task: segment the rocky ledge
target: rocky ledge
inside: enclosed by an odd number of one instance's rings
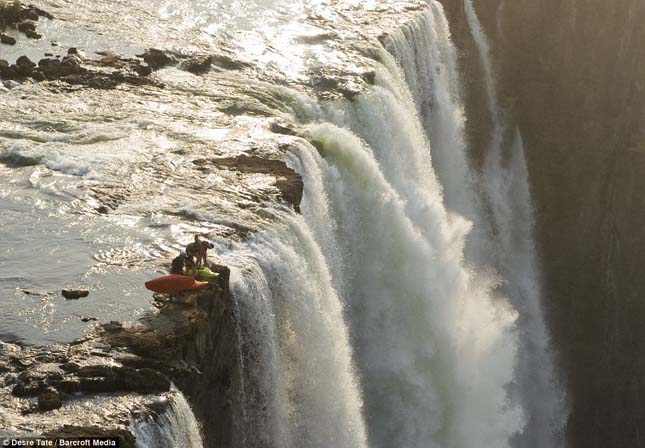
[[[33,5],[22,5],[17,1],[10,3],[0,3],[0,30],[14,29],[24,34],[27,38],[34,39],[39,39],[43,36],[36,31],[37,22],[40,18],[53,19],[53,15],[46,11]],[[10,45],[16,44],[16,39],[0,32],[0,43]]]
[[[170,397],[176,393],[173,384],[185,394],[202,426],[205,446],[216,447],[231,446],[237,393],[239,386],[238,345],[234,309],[228,285],[229,271],[226,266],[212,265],[211,269],[220,276],[202,290],[177,294],[173,296],[155,295],[157,310],[152,311],[136,322],[111,322],[98,327],[95,333],[73,344],[34,348],[0,343],[0,436],[49,437],[110,436],[120,438],[122,448],[134,446],[136,438],[134,429],[139,421],[159,418],[167,409]]]

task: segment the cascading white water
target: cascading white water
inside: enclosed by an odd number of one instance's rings
[[[437,2],[429,2],[429,9],[420,15],[416,21],[404,24],[400,30],[387,36],[384,44],[389,53],[380,55],[391,74],[396,78],[398,70],[403,69],[405,81],[409,87],[431,145],[433,167],[442,186],[446,207],[463,215],[472,220],[476,218],[473,179],[468,162],[464,128],[465,118],[458,71],[457,52],[451,40],[449,25],[442,5]],[[393,55],[396,61],[391,61]]]
[[[533,242],[533,215],[523,143],[519,129],[515,129],[506,160],[504,160],[504,137],[507,127],[503,112],[498,103],[489,43],[477,16],[472,0],[464,0],[466,17],[483,66],[487,101],[493,124],[490,142],[480,176],[485,198],[491,210],[490,219],[496,231],[496,261],[507,282],[506,287],[519,314],[519,328],[522,343],[516,381],[517,393],[524,406],[528,418],[526,430],[517,440],[517,446],[531,448],[564,446],[563,433],[566,415],[563,393],[555,373],[553,362],[550,356],[548,335],[546,331],[541,303],[541,294],[535,250]]]
[[[514,315],[503,303],[494,303],[489,295],[493,279],[486,283],[483,276],[475,278],[462,263],[464,238],[470,228],[467,220],[448,213],[443,206],[441,190],[433,172],[428,145],[406,84],[383,68],[377,72],[377,85],[351,102],[328,105],[321,111],[308,107],[313,119],[337,123],[308,126],[306,135],[322,149],[324,160],[311,148],[300,146],[300,172],[317,185],[324,185],[330,209],[336,252],[342,254],[343,290],[358,365],[361,373],[371,447],[479,446],[503,447],[522,426],[521,410],[509,405],[504,387],[512,380],[516,343],[511,331]],[[316,219],[304,202],[302,211],[308,219]],[[317,238],[330,241],[329,236],[318,234]]]
[[[330,124],[311,125],[307,131],[309,138],[321,144],[324,159],[310,151],[317,164],[306,169],[306,177],[321,176],[325,184],[345,260],[345,297],[358,366],[361,371],[371,447],[433,447],[476,447],[480,446],[503,447],[522,424],[521,411],[508,405],[504,385],[511,381],[516,344],[509,330],[513,321],[513,313],[500,304],[493,304],[487,294],[490,285],[472,283],[470,273],[461,265],[463,226],[451,224],[440,204],[427,204],[431,195],[421,190],[415,192],[416,197],[402,197],[388,181],[368,147],[349,131]],[[386,100],[386,90],[374,90],[372,101]],[[409,210],[405,202],[426,203],[426,210],[418,205]],[[395,125],[381,122],[387,131],[396,132]],[[407,215],[416,211],[422,212],[414,221]],[[400,172],[400,180],[409,173]],[[422,143],[418,151],[427,150]]]
[[[135,422],[133,428],[137,448],[175,448],[179,447],[192,448],[203,448],[199,426],[192,411],[183,394],[173,387],[174,393],[170,398],[165,412],[155,419],[149,417],[144,420]]]
[[[508,447],[525,426],[550,409],[534,403],[511,401],[507,390],[514,380],[525,394],[526,360],[537,360],[531,353],[517,353],[518,348],[546,355],[546,339],[539,309],[539,290],[531,251],[530,226],[530,206],[516,209],[517,201],[529,198],[521,147],[503,171],[500,157],[498,170],[474,177],[468,163],[457,62],[444,12],[439,3],[432,2],[428,11],[389,46],[402,68],[384,51],[374,87],[352,100],[323,105],[291,93],[299,117],[312,122],[303,135],[317,146],[295,140],[288,160],[305,181],[301,219],[286,212],[279,217],[285,223],[257,236],[228,255],[227,264],[239,266],[232,280],[241,326],[247,428],[245,446],[297,447],[302,446],[363,446],[380,447]],[[492,257],[519,312],[520,330],[516,331],[516,313],[503,298],[493,298],[500,281],[482,261]],[[490,219],[481,212],[477,187],[495,211]],[[468,240],[475,240],[476,255],[472,261],[463,250]],[[500,125],[496,143],[501,147],[504,130]],[[547,427],[544,436],[533,440],[553,440]],[[491,246],[484,241],[502,234]],[[348,338],[353,344],[355,370]],[[498,109],[494,121],[502,123]],[[491,90],[492,107],[498,106]]]
[[[283,224],[257,236],[224,258],[228,264],[237,267],[232,278],[232,291],[238,303],[241,325],[242,354],[245,383],[245,447],[320,447],[361,448],[367,446],[358,381],[351,362],[351,351],[339,301],[323,254],[303,218],[284,211],[280,218]]]

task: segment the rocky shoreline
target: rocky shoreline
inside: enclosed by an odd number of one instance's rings
[[[185,394],[202,424],[207,447],[230,446],[238,385],[237,333],[231,293],[228,286],[229,270],[226,266],[212,265],[211,269],[221,275],[204,290],[157,298],[163,301],[159,310],[151,312],[136,322],[111,322],[98,327],[92,335],[68,346],[59,345],[40,348],[23,347],[0,342],[0,371],[2,376],[0,391],[5,412],[0,415],[2,428],[33,436],[55,437],[104,436],[120,437],[122,447],[135,446],[133,427],[140,418],[158,418],[166,409],[168,401],[162,398],[172,393],[172,383]],[[75,414],[76,408],[84,401],[89,403],[82,415]],[[101,413],[111,407],[116,409],[106,421]],[[122,397],[130,398],[126,403],[118,403]],[[102,401],[92,405],[91,401],[100,397]],[[132,395],[146,398],[134,400]]]

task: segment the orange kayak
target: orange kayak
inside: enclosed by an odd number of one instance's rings
[[[146,288],[152,291],[160,293],[172,294],[180,292],[202,288],[208,285],[208,282],[196,281],[192,276],[188,276],[175,274],[171,274],[153,279],[145,283]]]

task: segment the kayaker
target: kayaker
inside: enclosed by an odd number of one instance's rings
[[[187,255],[187,258],[191,259],[191,264],[194,265],[199,258],[200,250],[200,242],[199,235],[195,235],[193,243],[188,244],[185,251]]]
[[[185,252],[182,252],[176,257],[172,260],[171,267],[171,274],[177,274],[181,275],[184,274],[184,270],[186,263],[187,256]]]
[[[214,248],[214,244],[210,242],[206,241],[200,241],[199,246],[199,252],[197,258],[197,266],[203,266],[207,267],[208,266],[207,261],[207,253],[208,249],[212,249]]]

